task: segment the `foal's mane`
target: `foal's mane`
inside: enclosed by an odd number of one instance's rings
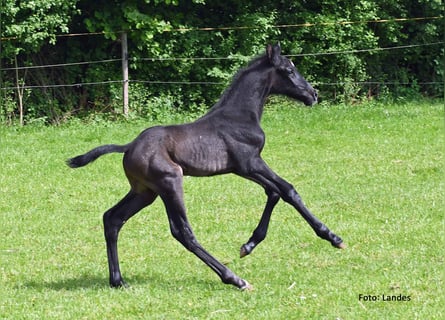
[[[259,56],[250,61],[247,66],[239,70],[233,77],[229,85],[224,91],[220,98],[210,110],[216,109],[223,105],[227,97],[231,95],[231,94],[236,87],[237,89],[237,85],[240,79],[246,72],[258,67],[265,63],[268,59],[266,54]]]

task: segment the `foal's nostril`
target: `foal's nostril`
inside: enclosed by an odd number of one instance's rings
[[[317,104],[318,100],[318,92],[315,90],[313,90],[313,100],[311,106],[312,106],[316,104]]]
[[[314,90],[314,99],[317,100],[318,100],[318,94],[317,90]]]

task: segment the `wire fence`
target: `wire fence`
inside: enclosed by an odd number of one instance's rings
[[[346,25],[377,23],[391,23],[389,22],[397,23],[417,21],[424,21],[442,19],[442,16],[430,16],[428,17],[418,17],[404,18],[382,19],[364,20],[354,21],[345,21],[319,22],[309,23],[291,24],[273,25],[268,27],[272,29],[291,28],[313,27],[320,26]],[[220,31],[243,30],[255,30],[261,28],[257,26],[229,26],[227,27],[201,27],[193,28],[195,27],[185,28],[165,28],[162,32],[182,32],[180,33],[196,31]],[[55,35],[56,38],[101,35],[105,35],[105,32],[89,32],[85,33],[79,33],[61,34]],[[0,41],[6,41],[17,40],[17,37],[12,36],[10,37],[0,37]],[[121,31],[107,32],[109,34],[113,34],[117,35],[123,33],[122,29]]]
[[[292,54],[286,56],[290,57],[295,57],[339,55],[366,53],[394,50],[442,45],[445,43],[443,40],[437,42],[387,47],[383,47],[363,49],[338,51],[333,51],[312,53]],[[50,68],[62,68],[72,66],[121,62],[121,59],[104,59],[106,60],[86,61],[69,63],[29,66],[25,66],[5,68],[0,69],[0,71],[10,71],[39,69]],[[160,61],[192,61],[215,60],[247,60],[253,57],[233,56],[231,57],[157,57],[138,58],[137,61],[149,61],[153,62]],[[104,84],[119,83],[123,83],[125,80],[106,80],[108,81],[82,82],[67,84],[29,85],[20,86],[21,89],[35,89],[50,88],[73,87],[91,86]],[[132,79],[127,82],[153,84],[180,85],[221,85],[225,82],[199,81],[151,81]],[[411,83],[397,81],[375,82],[366,82],[350,82],[354,84],[363,85],[381,84],[384,85],[408,85]],[[344,82],[319,82],[318,85],[327,85],[331,86],[348,84]],[[435,85],[442,84],[445,82],[423,82],[417,84],[424,85]],[[18,87],[1,87],[0,90],[14,90]],[[130,57],[128,60],[133,61]]]
[[[120,83],[133,83],[154,84],[177,85],[223,85],[225,82],[211,81],[166,81],[131,79],[126,80],[120,79],[109,80],[90,82],[81,82],[61,84],[19,85],[19,90],[30,89],[41,89],[71,87],[76,87],[93,86]],[[436,41],[438,42],[411,44],[407,45],[361,49],[294,54],[286,55],[289,57],[309,57],[340,55],[371,53],[396,50],[444,45],[445,41]],[[360,21],[342,21],[309,23],[276,25],[270,26],[270,28],[303,28],[320,26],[341,25],[361,24],[370,23],[400,23],[412,21],[421,21],[443,19],[442,15],[431,17],[398,18]],[[103,60],[83,61],[67,63],[27,66],[20,66],[0,68],[0,77],[2,72],[14,72],[31,70],[36,69],[45,69],[66,68],[72,66],[118,63],[123,59],[105,59]],[[206,61],[229,60],[248,60],[253,57],[235,56],[229,56],[227,57],[155,57],[137,58],[138,61],[158,62],[161,61]],[[393,80],[378,82],[374,81],[328,82],[313,83],[320,86],[338,86],[350,84],[359,85],[410,85],[413,83]],[[162,32],[176,32],[211,31],[257,29],[259,26],[233,26],[229,27],[180,28],[167,28]],[[81,33],[56,35],[56,37],[76,37],[85,36],[104,35],[104,32],[96,32],[92,33]],[[18,85],[0,87],[0,91],[18,90]],[[443,85],[444,81],[438,82],[418,82],[417,85]],[[0,38],[1,41],[7,41],[16,40],[16,37]],[[132,61],[132,58],[128,58],[127,61]],[[122,32],[115,32],[116,35]]]

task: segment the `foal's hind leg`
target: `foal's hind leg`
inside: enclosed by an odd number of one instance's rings
[[[109,270],[109,278],[110,286],[115,287],[119,287],[126,286],[121,274],[119,265],[117,245],[118,235],[120,230],[124,223],[143,208],[147,206],[153,202],[157,196],[156,194],[151,191],[143,194],[140,194],[130,191],[120,202],[103,214],[104,232],[106,241]]]
[[[252,289],[248,282],[240,278],[206,251],[197,240],[188,221],[186,214],[186,210],[183,201],[182,176],[178,176],[174,177],[164,178],[162,184],[162,191],[160,195],[165,205],[170,225],[172,235],[187,249],[193,253],[213,270],[221,279],[223,283],[231,284],[243,290],[246,289]]]
[[[272,191],[266,190],[267,196],[268,196],[265,208],[262,215],[261,219],[258,225],[254,231],[251,237],[246,244],[242,245],[240,252],[240,257],[242,258],[251,253],[254,248],[261,242],[265,239],[267,232],[272,212],[274,208],[278,202],[280,198],[279,194]]]

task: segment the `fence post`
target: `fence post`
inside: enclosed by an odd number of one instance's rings
[[[129,105],[128,88],[129,81],[128,76],[128,55],[127,38],[127,34],[126,32],[122,32],[121,36],[122,56],[122,61],[123,83],[123,113],[126,117],[127,116],[129,111],[128,106]]]

